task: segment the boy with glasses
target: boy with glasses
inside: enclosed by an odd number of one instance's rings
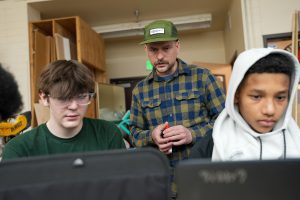
[[[112,122],[96,119],[85,118],[84,116],[92,99],[95,95],[94,90],[95,84],[93,76],[90,70],[82,64],[73,60],[69,61],[61,60],[50,63],[41,75],[39,85],[39,95],[44,106],[48,106],[50,111],[50,117],[47,122],[33,129],[10,140],[5,147],[3,154],[3,160],[7,159],[54,154],[91,151],[115,149],[125,148],[121,132]]]

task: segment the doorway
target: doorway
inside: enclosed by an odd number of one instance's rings
[[[130,110],[132,97],[132,91],[138,82],[139,82],[145,78],[145,76],[141,76],[139,77],[130,77],[122,78],[110,79],[110,83],[113,84],[121,86],[125,88],[125,102],[126,110]]]

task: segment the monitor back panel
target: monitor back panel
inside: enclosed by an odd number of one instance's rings
[[[136,200],[168,199],[170,194],[169,181],[169,163],[166,157],[156,150],[148,149],[138,149],[134,150],[120,150],[67,154],[27,158],[8,161],[4,161],[0,163],[0,200],[4,199],[15,200],[13,199],[48,200],[81,200],[85,199],[90,200],[102,199],[113,200],[127,199]]]

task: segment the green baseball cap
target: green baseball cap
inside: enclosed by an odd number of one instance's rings
[[[165,20],[160,20],[152,22],[144,27],[144,41],[143,41],[139,44],[145,44],[149,43],[167,41],[171,41],[178,40],[178,34],[177,30],[175,26],[172,22]]]

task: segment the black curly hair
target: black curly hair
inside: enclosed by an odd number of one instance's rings
[[[291,80],[295,70],[295,66],[292,60],[289,56],[279,53],[272,53],[260,59],[254,64],[251,66],[245,75],[245,77],[250,74],[255,73],[282,73],[288,75]]]
[[[15,80],[13,75],[2,67],[1,63],[0,65],[0,121],[5,120],[11,117],[21,111],[23,107],[23,104],[21,95],[19,91],[17,82]]]

